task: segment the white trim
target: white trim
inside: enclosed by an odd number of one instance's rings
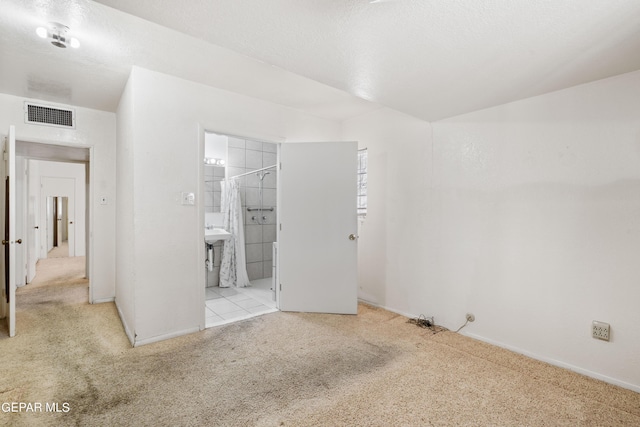
[[[470,333],[460,332],[461,335],[487,343],[528,357],[537,360],[562,368],[611,384],[640,393],[640,386],[636,385],[604,375],[563,362],[536,354],[531,352],[474,334]],[[416,318],[417,316],[412,314],[401,312],[397,310],[359,298],[359,302],[385,309],[386,310],[410,318]]]
[[[461,333],[462,335],[500,347],[531,358],[537,360],[581,374],[611,384],[640,393],[640,386],[636,385],[585,369],[551,358],[543,356],[512,346],[478,335],[470,333]]]
[[[358,302],[360,302],[376,307],[381,308],[394,313],[399,314],[408,318],[414,318],[418,317],[418,316],[408,313],[402,312],[380,304],[374,303],[370,301],[360,298],[358,298]]]
[[[94,303],[99,302],[94,299],[93,271],[94,263],[94,241],[93,237],[94,219],[94,210],[93,206],[94,200],[95,171],[94,154],[94,146],[88,147],[89,153],[89,162],[85,164],[85,252],[85,275],[89,281],[89,302]],[[110,301],[115,301],[115,289],[114,294]],[[86,182],[88,178],[88,189],[87,189]],[[89,173],[87,175],[87,168]]]
[[[205,215],[204,199],[205,201],[205,175],[203,159],[205,154],[205,141],[207,130],[202,124],[198,124],[198,158],[196,159],[198,167],[198,181],[196,186],[199,203],[198,204],[196,225],[198,238],[197,242],[198,246],[197,251],[199,260],[206,259],[204,235]],[[206,272],[204,263],[200,262],[197,265],[198,270],[197,277],[198,282],[201,289],[199,291],[202,311],[199,322],[200,331],[206,329],[206,308],[205,304],[206,298]]]
[[[285,141],[285,137],[274,136],[261,133],[253,134],[249,132],[236,133],[234,129],[226,129],[218,124],[198,122],[198,157],[196,160],[198,167],[198,174],[197,191],[199,203],[196,226],[198,230],[198,259],[202,260],[206,259],[204,239],[204,219],[205,175],[203,159],[205,151],[205,134],[210,133],[223,136],[268,143],[279,144]],[[201,290],[202,314],[199,326],[199,330],[203,330],[207,328],[206,321],[206,273],[204,265],[198,264],[198,282],[202,285]],[[278,159],[276,166],[279,164],[279,149],[277,153]],[[171,338],[173,336],[167,336],[159,339]],[[148,340],[144,340],[145,345],[146,344]],[[276,214],[279,215],[279,209]]]
[[[174,332],[173,333],[160,335],[145,339],[136,341],[132,346],[137,347],[169,339],[184,335],[193,333],[198,332],[201,330],[198,326],[194,328],[190,328],[185,330]]]
[[[115,298],[113,297],[109,297],[111,298],[106,298],[94,300],[95,301],[90,302],[90,304],[99,304],[106,303],[115,302]]]
[[[94,246],[93,231],[94,216],[93,207],[93,199],[95,180],[95,167],[94,150],[95,146],[92,144],[80,144],[71,142],[29,137],[30,138],[20,139],[16,138],[16,143],[22,142],[44,144],[65,147],[85,149],[89,151],[89,161],[75,161],[53,160],[50,158],[38,158],[27,156],[20,156],[26,159],[49,161],[64,163],[84,164],[89,166],[89,174],[87,177],[85,165],[85,196],[88,188],[88,197],[85,197],[85,276],[89,282],[89,291],[88,302],[91,304],[98,302],[93,300],[94,287],[93,282],[93,267],[94,257],[93,250]],[[86,185],[87,178],[90,182]]]

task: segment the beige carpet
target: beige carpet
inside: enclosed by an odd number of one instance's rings
[[[63,241],[60,245],[53,248],[48,252],[47,257],[48,258],[54,258],[69,257],[69,246],[68,241]]]
[[[42,282],[46,269],[39,271],[40,282],[18,290],[17,337],[6,338],[6,329],[0,332],[0,402],[46,402],[70,405],[67,413],[0,413],[0,425],[23,426],[45,425],[220,426],[640,426],[640,395],[449,332],[435,334],[408,323],[405,317],[361,304],[358,316],[276,313],[139,348],[131,348],[125,336],[113,304],[87,305],[87,287],[78,260],[73,259],[79,270],[73,275],[64,267],[64,278]],[[61,270],[51,258],[46,266],[51,278]]]

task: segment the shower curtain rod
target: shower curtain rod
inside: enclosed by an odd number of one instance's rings
[[[277,167],[277,163],[276,165],[274,165],[266,167],[248,172],[241,174],[228,178],[229,179],[233,179],[248,175],[259,172],[269,169],[275,168]],[[225,180],[227,179],[226,177]]]

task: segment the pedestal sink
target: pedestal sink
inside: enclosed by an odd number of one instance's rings
[[[230,239],[232,234],[221,228],[213,228],[211,229],[205,229],[205,243],[214,243],[219,240],[226,240]]]

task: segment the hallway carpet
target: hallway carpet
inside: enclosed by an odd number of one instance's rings
[[[19,402],[42,405],[42,412],[0,412],[0,425],[155,426],[634,426],[640,425],[640,395],[448,331],[435,334],[407,323],[407,318],[361,303],[357,316],[287,313],[279,312],[142,347],[130,348],[113,303],[89,305],[87,283],[80,272],[73,274],[69,268],[49,264],[49,279],[18,290],[17,337],[6,339],[6,328],[0,331],[0,403]],[[45,412],[46,403],[59,412]]]

